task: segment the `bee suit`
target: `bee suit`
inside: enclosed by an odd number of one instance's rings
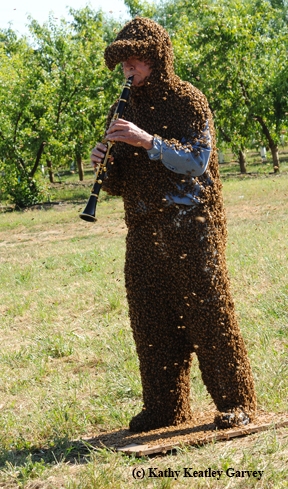
[[[175,75],[173,67],[173,51],[169,36],[162,27],[150,19],[137,17],[125,25],[105,52],[105,62],[112,71],[117,64],[133,56],[151,62],[152,71],[143,86],[132,86],[129,103],[126,108],[125,118],[155,137],[151,151],[117,142],[112,149],[114,164],[109,169],[103,188],[110,194],[123,196],[127,228],[125,277],[131,325],[138,355],[143,392],[143,410],[130,421],[130,431],[142,431],[188,422],[192,419],[190,384],[191,353],[196,353],[204,383],[218,410],[215,422],[222,427],[249,422],[253,417],[256,405],[252,374],[245,346],[238,327],[230,290],[225,257],[226,227],[212,118],[206,98],[198,89]]]

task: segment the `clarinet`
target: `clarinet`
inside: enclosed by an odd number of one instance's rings
[[[107,150],[104,158],[102,162],[98,167],[96,174],[95,181],[89,198],[86,206],[82,213],[78,216],[82,219],[91,222],[95,222],[96,220],[95,213],[96,215],[96,208],[100,191],[107,172],[108,160],[110,156],[110,151],[114,143],[113,141],[106,141],[104,138],[103,143],[107,145]],[[114,114],[111,122],[118,119],[122,117],[126,104],[128,101],[130,93],[130,89],[133,80],[133,76],[130,76],[125,83],[121,94]]]

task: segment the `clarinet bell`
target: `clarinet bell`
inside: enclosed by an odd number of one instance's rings
[[[94,195],[96,194],[91,194],[91,195],[88,200],[87,204],[85,208],[81,214],[78,216],[82,219],[89,222],[96,222],[96,220],[97,220],[95,216],[96,212],[96,207],[98,199],[98,196]]]

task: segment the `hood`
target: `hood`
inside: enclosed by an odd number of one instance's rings
[[[174,76],[174,58],[172,44],[169,36],[165,29],[154,21],[150,19],[142,17],[136,17],[125,25],[119,33],[116,38],[106,49],[104,55],[105,61],[107,66],[110,70],[114,70],[116,65],[126,60],[131,57],[136,57],[142,60],[149,60],[151,63],[152,71],[150,78],[162,79],[163,80]]]

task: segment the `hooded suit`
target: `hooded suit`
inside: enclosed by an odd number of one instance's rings
[[[110,194],[123,196],[127,228],[125,276],[129,313],[139,361],[143,392],[143,410],[130,421],[131,431],[142,431],[189,421],[192,417],[190,394],[190,370],[193,351],[197,354],[203,380],[219,411],[218,426],[224,426],[227,419],[221,413],[230,413],[229,423],[236,424],[241,421],[241,416],[251,421],[256,407],[253,379],[245,346],[238,327],[230,290],[225,257],[226,225],[219,174],[213,122],[206,98],[198,89],[176,76],[173,67],[173,49],[168,33],[151,19],[137,17],[124,26],[114,41],[106,49],[105,58],[108,68],[113,70],[118,63],[134,57],[151,62],[152,73],[142,86],[132,86],[130,97],[125,113],[125,118],[153,136],[161,138],[166,145],[189,152],[199,152],[199,142],[201,137],[201,147],[212,146],[208,167],[200,177],[193,177],[192,173],[180,174],[167,169],[160,160],[154,161],[150,159],[146,150],[123,143],[116,143],[112,149],[114,161],[102,186]],[[193,196],[190,205],[177,204],[177,199],[187,195]],[[205,139],[205,130],[208,126],[210,134]],[[112,107],[108,125],[113,112]]]

